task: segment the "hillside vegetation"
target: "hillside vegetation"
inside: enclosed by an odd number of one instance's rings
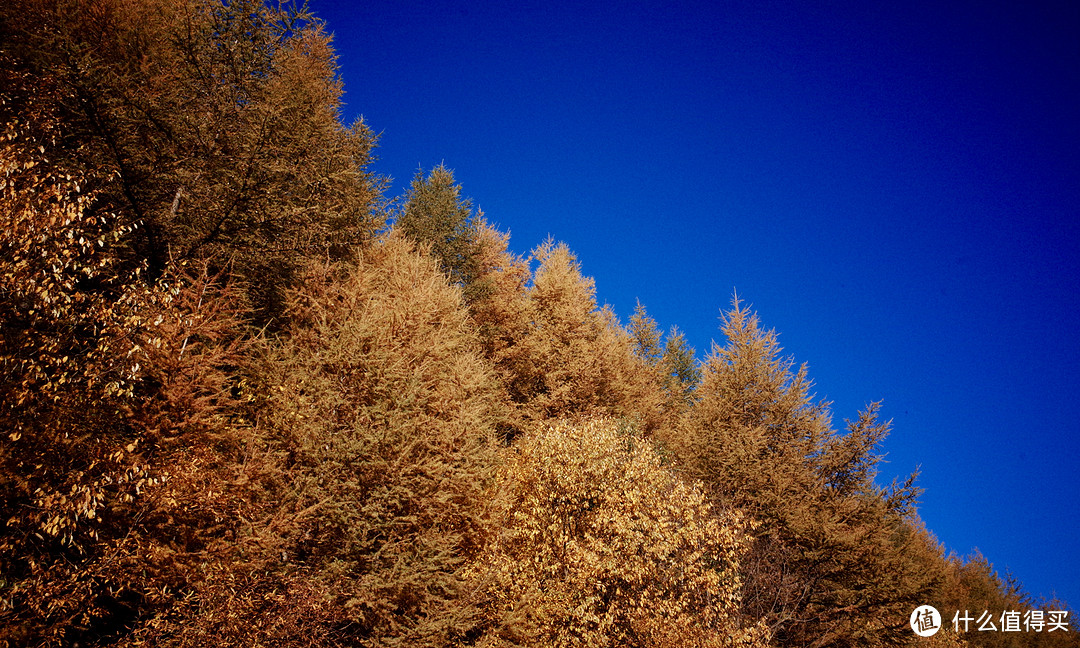
[[[837,430],[827,403],[816,401],[807,369],[784,356],[774,333],[737,298],[725,313],[722,340],[699,361],[676,328],[665,336],[641,305],[625,325],[605,306],[568,247],[548,239],[524,256],[465,199],[450,170],[441,166],[417,175],[406,195],[392,201],[370,167],[377,138],[365,122],[342,125],[335,55],[320,21],[298,9],[242,0],[8,0],[0,5],[0,633],[1,646],[641,646],[1077,646],[1077,631],[952,633],[951,611],[1065,610],[1064,602],[1033,600],[980,556],[949,556],[918,519],[916,477],[884,487],[875,482],[879,448],[890,429],[873,404]],[[942,609],[947,629],[920,640],[907,623],[920,603]]]

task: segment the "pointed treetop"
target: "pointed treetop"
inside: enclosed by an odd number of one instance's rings
[[[644,305],[638,299],[634,312],[629,321],[629,332],[633,341],[633,348],[634,354],[650,366],[657,366],[663,354],[663,350],[661,346],[661,336],[655,320],[647,315]]]

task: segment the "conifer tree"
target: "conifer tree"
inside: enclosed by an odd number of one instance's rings
[[[930,603],[943,612],[945,628],[953,635],[955,614],[955,625],[959,631],[955,636],[961,640],[966,639],[969,644],[991,648],[1048,647],[1052,646],[1071,647],[1080,646],[1080,626],[1076,614],[1065,602],[1053,599],[1047,600],[1027,594],[1015,578],[998,574],[989,560],[977,550],[972,554],[963,558],[954,554],[942,556],[937,570],[944,576]],[[1051,632],[1046,632],[1050,611],[1065,613],[1064,628]],[[1015,622],[1022,632],[1003,631],[1004,615],[1016,615]],[[1036,631],[1040,617],[1025,616],[1030,612],[1041,614],[1042,631]],[[980,631],[979,626],[988,627],[992,624],[996,631]],[[1029,624],[1024,624],[1025,617]]]
[[[497,379],[500,384],[501,416],[497,426],[504,440],[510,440],[525,427],[519,404],[525,400],[519,390],[523,384],[519,377],[531,373],[527,358],[518,345],[524,341],[531,326],[527,289],[531,274],[527,261],[508,250],[509,235],[499,231],[482,218],[476,220],[477,234],[477,284],[485,287],[468,306],[476,327],[483,354],[492,365]]]
[[[477,224],[483,215],[474,216],[471,201],[461,196],[461,186],[454,183],[453,172],[440,163],[426,177],[419,171],[414,177],[403,208],[395,220],[395,227],[404,235],[421,244],[430,245],[431,253],[438,261],[453,283],[462,286],[466,300],[471,303],[480,297],[486,288],[479,282],[480,268],[478,230]]]
[[[446,645],[469,616],[458,575],[465,561],[482,543],[484,502],[481,496],[493,467],[492,441],[497,413],[495,383],[456,285],[449,285],[435,258],[413,252],[411,242],[395,234],[359,254],[354,270],[314,267],[292,305],[293,335],[267,366],[273,397],[268,403],[266,447],[281,458],[280,508],[292,512],[281,526],[266,531],[283,537],[282,552],[291,569],[305,571],[329,594],[325,603],[339,627],[348,628],[350,645],[405,646]]]
[[[767,619],[779,644],[795,646],[856,645],[887,645],[907,638],[907,615],[932,591],[933,577],[927,562],[911,549],[920,541],[909,520],[917,490],[912,479],[886,490],[875,486],[876,447],[888,432],[888,424],[877,421],[877,404],[872,405],[840,435],[831,428],[828,403],[814,402],[805,366],[793,371],[791,361],[781,358],[775,332],[761,329],[756,317],[736,299],[724,322],[726,346],[715,346],[707,359],[696,405],[688,411],[672,446],[690,476],[706,481],[717,500],[742,508],[760,522],[753,549],[746,563],[745,603],[748,614]]]
[[[531,275],[527,260],[510,252],[508,248],[509,234],[501,232],[482,218],[476,218],[477,240],[477,282],[487,287],[469,306],[478,330],[486,356],[498,365],[506,356],[507,350],[524,337],[529,321],[527,290]]]
[[[609,307],[597,308],[593,279],[582,277],[579,265],[567,246],[550,239],[533,251],[533,258],[539,262],[527,294],[527,324],[524,337],[506,350],[501,363],[509,369],[507,386],[523,420],[535,422],[583,414],[605,414],[638,420],[649,432],[659,423],[660,393],[646,366],[633,354],[631,338]]]
[[[692,404],[695,400],[694,393],[703,375],[694,356],[694,349],[688,345],[682,332],[673,326],[666,339],[663,354],[660,360],[660,364],[662,372],[662,384],[668,396],[669,402],[684,406]]]
[[[89,187],[98,194],[93,215],[114,214],[120,227],[138,227],[123,241],[134,265],[145,262],[151,279],[161,275],[170,261],[215,257],[249,279],[264,320],[275,316],[290,273],[302,257],[348,254],[351,247],[370,237],[383,223],[375,208],[381,184],[364,171],[376,138],[361,121],[346,129],[338,122],[341,90],[330,40],[310,14],[282,5],[271,7],[257,0],[222,3],[211,0],[152,0],[135,3],[118,0],[12,0],[0,6],[0,48],[11,65],[45,81],[48,92],[40,98],[57,110],[64,131],[52,153],[74,172],[95,171]],[[21,106],[27,98],[13,96],[5,106]]]
[[[657,386],[662,389],[664,406],[663,424],[666,428],[679,414],[694,402],[693,392],[700,380],[701,372],[694,357],[694,351],[686,342],[682,333],[674,326],[664,340],[658,329],[655,320],[648,316],[643,305],[639,301],[629,322],[628,331],[633,343],[634,355],[642,361],[644,368],[653,378]]]
[[[660,361],[664,351],[661,347],[661,335],[657,327],[655,320],[648,316],[644,307],[639,300],[636,304],[634,314],[630,317],[628,330],[633,341],[633,348],[634,354],[650,367],[656,366]]]

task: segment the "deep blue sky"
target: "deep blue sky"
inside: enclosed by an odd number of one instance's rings
[[[359,115],[382,136],[375,172],[393,177],[399,194],[417,169],[445,163],[489,219],[512,233],[511,248],[525,254],[549,234],[573,248],[604,301],[626,319],[639,298],[664,328],[677,324],[704,356],[734,289],[750,303],[798,362],[807,362],[819,396],[833,401],[837,426],[871,400],[884,399],[884,415],[895,422],[881,484],[921,466],[922,518],[948,548],[964,555],[977,547],[1003,572],[1010,569],[1034,594],[1056,593],[1080,607],[1080,187],[1080,3],[1073,1],[876,3],[854,0],[832,2],[586,3],[557,1],[461,4],[313,0],[311,6],[336,36],[349,121]]]

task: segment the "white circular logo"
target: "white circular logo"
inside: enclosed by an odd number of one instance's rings
[[[928,605],[922,605],[915,609],[912,613],[909,620],[910,625],[915,634],[921,637],[928,637],[937,633],[941,627],[941,616],[937,609]]]

